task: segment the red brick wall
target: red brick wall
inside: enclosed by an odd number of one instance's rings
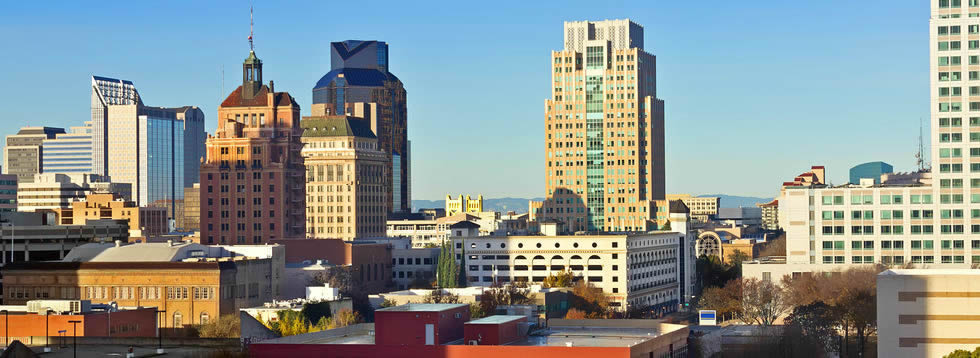
[[[372,294],[385,291],[391,281],[391,250],[389,244],[352,244],[339,239],[277,239],[270,242],[286,246],[286,263],[295,263],[305,261],[325,260],[334,265],[351,265],[356,278],[361,280],[367,293]]]

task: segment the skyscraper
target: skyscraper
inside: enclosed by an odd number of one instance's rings
[[[387,201],[387,180],[389,176],[386,154],[378,149],[377,139],[366,120],[348,116],[304,117],[300,124],[304,130],[302,138],[304,145],[302,151],[306,173],[306,199],[307,233],[310,238],[339,238],[345,240],[353,240],[359,238],[384,237],[386,233]]]
[[[564,231],[645,231],[655,226],[656,200],[664,199],[664,102],[656,97],[656,57],[643,50],[643,27],[629,20],[564,22],[565,49],[552,52],[552,97],[545,101],[546,169],[547,200],[543,204],[539,217],[561,221]]]
[[[87,121],[84,126],[71,127],[69,132],[57,134],[55,138],[43,140],[42,148],[45,154],[42,159],[42,172],[49,173],[93,173],[92,164],[92,127],[91,122]]]
[[[56,134],[64,133],[64,129],[60,128],[46,127],[23,127],[17,134],[7,136],[4,151],[4,164],[2,169],[4,174],[12,174],[17,175],[19,183],[29,183],[33,181],[34,175],[42,172],[42,168],[43,154],[42,145],[45,140],[55,138]]]
[[[252,50],[244,61],[242,83],[219,105],[216,135],[207,137],[206,158],[200,169],[201,235],[203,244],[255,244],[274,239],[304,237],[305,211],[304,169],[301,149],[300,106],[288,92],[274,92],[274,83],[263,84],[262,62]]]
[[[204,138],[203,113],[196,107],[165,108],[145,106],[135,86],[130,81],[92,76],[92,170],[97,174],[110,176],[113,182],[132,184],[134,201],[140,206],[160,206],[168,208],[168,217],[173,220],[180,214],[184,187],[192,185],[199,170],[200,156]]]
[[[331,43],[331,70],[318,81],[313,90],[312,116],[339,115],[352,115],[369,121],[372,130],[378,138],[379,148],[386,153],[391,179],[387,180],[388,210],[392,212],[411,211],[411,158],[407,132],[407,109],[406,92],[401,81],[389,71],[388,44],[384,42],[349,40]]]

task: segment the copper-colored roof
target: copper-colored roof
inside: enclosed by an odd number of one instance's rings
[[[262,85],[259,91],[252,99],[246,100],[242,99],[242,86],[239,86],[222,102],[221,107],[268,107],[267,96],[270,90],[267,85]],[[274,100],[275,106],[294,106],[298,107],[298,104],[292,96],[287,92],[275,92],[273,96]]]

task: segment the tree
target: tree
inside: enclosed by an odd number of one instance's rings
[[[980,358],[980,347],[978,347],[972,352],[958,349],[942,357],[944,358]]]
[[[569,306],[585,312],[589,318],[604,318],[608,317],[609,311],[609,299],[601,288],[596,287],[590,283],[586,283],[583,281],[578,281],[572,288],[571,294],[569,297]]]
[[[738,276],[731,267],[724,264],[719,257],[702,255],[696,260],[696,267],[698,286],[702,289],[713,286],[718,287],[722,287],[729,281]]]
[[[239,315],[233,314],[229,314],[218,317],[219,318],[199,326],[197,330],[199,338],[238,338],[240,335],[240,319]]]
[[[833,308],[819,301],[809,304],[795,307],[792,312],[786,319],[786,325],[788,330],[799,335],[798,344],[809,348],[816,351],[819,356],[826,356],[835,351],[836,327],[838,320]]]
[[[668,231],[672,230],[670,221],[668,219],[663,226],[659,229],[663,231]]]
[[[760,253],[760,257],[781,256],[786,256],[786,237],[785,233],[783,233],[774,239],[769,241]]]
[[[430,291],[427,295],[423,297],[423,303],[460,303],[460,299],[458,295],[446,290],[436,288]]]
[[[587,314],[583,311],[574,308],[570,308],[567,312],[564,318],[565,319],[585,319]]]
[[[741,277],[742,267],[742,262],[747,261],[753,258],[745,252],[741,250],[736,249],[727,256],[728,264],[733,271],[733,277]]]
[[[456,261],[453,252],[451,240],[444,240],[441,248],[437,270],[437,286],[440,288],[452,288],[459,287],[458,285],[460,272],[459,266]]]
[[[488,315],[495,314],[498,306],[509,305],[521,305],[534,303],[534,296],[526,286],[522,286],[518,283],[507,285],[503,285],[499,282],[495,282],[491,287],[487,289],[481,294],[480,301],[481,310]]]
[[[339,266],[332,268],[324,273],[316,274],[313,280],[315,284],[320,285],[326,283],[333,287],[338,289],[339,293],[343,296],[351,298],[353,308],[360,316],[372,321],[374,308],[370,303],[368,297],[368,293],[360,279],[360,275],[355,275],[355,270],[353,266]]]
[[[767,280],[760,280],[753,278],[742,280],[742,312],[741,319],[748,324],[757,324],[765,326],[770,326],[780,317],[790,310],[791,307],[782,287]]]
[[[569,270],[557,272],[558,273],[551,273],[544,279],[542,283],[542,287],[546,288],[559,287],[572,287],[574,279],[574,275],[570,269]]]
[[[739,280],[731,280],[722,287],[708,287],[702,293],[697,305],[701,309],[711,309],[716,310],[717,315],[723,318],[727,317],[729,319],[742,316],[742,282]]]
[[[394,307],[399,305],[393,300],[388,298],[387,298],[385,298],[381,304],[380,306],[381,308]]]
[[[487,315],[482,308],[481,304],[474,302],[475,303],[470,303],[470,319],[473,320],[485,317]]]

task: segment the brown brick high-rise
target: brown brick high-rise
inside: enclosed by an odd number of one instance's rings
[[[281,238],[305,236],[305,199],[303,158],[299,155],[301,150],[300,105],[286,92],[274,92],[274,83],[262,84],[262,62],[251,51],[243,66],[243,83],[226,98],[218,109],[218,123],[216,134],[208,138],[206,144],[206,158],[201,168],[200,190],[201,210],[201,241],[205,244],[258,244]]]

